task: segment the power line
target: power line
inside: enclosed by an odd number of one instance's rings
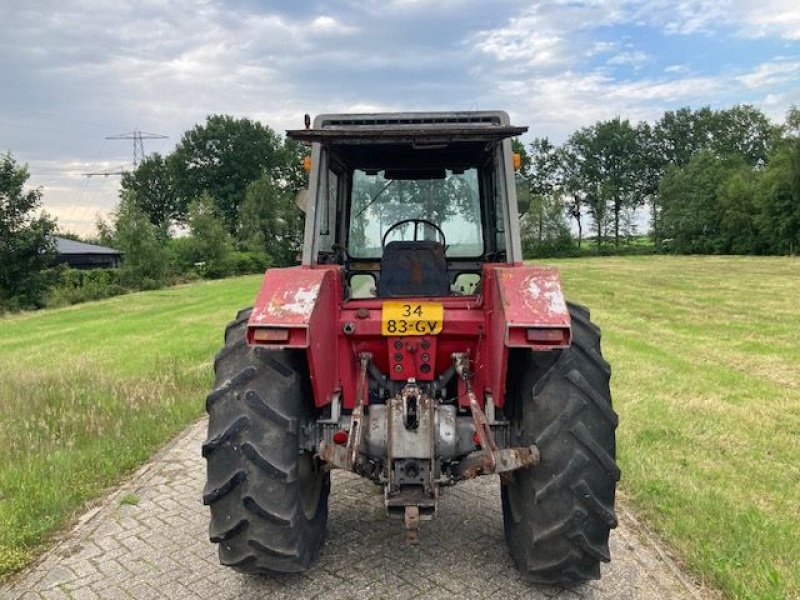
[[[115,169],[106,169],[101,171],[87,172],[81,174],[88,178],[95,176],[101,176],[106,177],[115,175],[120,176],[124,175],[128,171],[126,171],[124,166],[120,166]]]

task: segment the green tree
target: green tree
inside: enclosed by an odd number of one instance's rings
[[[124,254],[124,259],[119,278],[121,284],[127,287],[143,289],[153,289],[163,285],[167,272],[168,257],[157,227],[152,224],[148,216],[139,205],[133,192],[128,191],[124,193],[112,218],[114,225],[113,245]]]
[[[719,158],[710,151],[701,151],[682,167],[670,167],[661,183],[659,191],[663,204],[661,219],[663,235],[670,240],[671,250],[681,253],[699,253],[712,254],[725,252],[730,246],[723,230],[723,206],[721,197],[725,186],[732,176],[748,167],[741,157]]]
[[[793,137],[797,137],[800,136],[800,107],[793,105],[787,112],[785,123],[781,129],[783,134]]]
[[[165,238],[172,222],[183,220],[183,217],[173,176],[167,162],[159,153],[154,153],[142,161],[134,172],[127,172],[122,176],[121,185],[122,193],[133,192],[137,203],[152,223],[158,227]]]
[[[667,111],[659,121],[654,125],[647,155],[649,161],[645,173],[651,172],[655,181],[660,181],[670,166],[684,167],[699,153],[705,151],[720,159],[741,160],[752,166],[764,166],[780,132],[760,110],[749,105],[738,105],[729,109],[714,110],[709,107],[693,110],[687,107],[674,111]],[[664,200],[653,193],[652,200],[652,223],[656,244],[660,233],[658,219]]]
[[[663,171],[670,165],[679,167],[687,164],[699,151],[711,149],[711,142],[714,137],[713,133],[716,126],[714,111],[708,106],[694,111],[689,106],[673,111],[666,111],[653,127],[654,149]]]
[[[582,178],[581,164],[575,152],[575,148],[569,142],[560,148],[563,178],[564,207],[569,218],[573,219],[578,230],[577,243],[578,248],[581,248],[583,237],[583,216],[587,205],[586,200],[587,196],[585,188],[585,183]]]
[[[743,165],[740,169],[733,171],[718,189],[718,197],[720,208],[720,227],[721,251],[727,254],[756,254],[763,253],[767,248],[759,230],[757,215],[758,211],[757,203],[759,188],[760,173],[756,171],[750,165]]]
[[[530,191],[531,203],[525,219],[532,224],[539,243],[549,236],[546,226],[550,221],[545,215],[550,212],[549,207],[554,204],[560,205],[561,165],[558,149],[546,138],[535,138],[529,145],[530,151],[526,157],[526,165],[521,165],[521,171],[528,181]]]
[[[298,191],[308,187],[308,173],[304,167],[304,159],[309,153],[308,148],[302,143],[286,138],[284,142],[278,165],[271,171],[272,179],[276,186],[287,191],[291,192],[293,199]]]
[[[38,307],[43,305],[46,280],[43,271],[52,261],[55,250],[51,235],[56,231],[56,222],[45,214],[35,216],[35,211],[40,208],[42,195],[39,189],[24,190],[29,176],[27,166],[18,166],[11,153],[0,157],[0,306],[9,306],[13,308]]]
[[[637,174],[634,180],[635,196],[642,206],[649,205],[651,213],[651,234],[654,242],[657,247],[660,239],[658,190],[660,181],[664,174],[664,164],[659,156],[655,128],[646,122],[641,122],[636,126],[637,155],[635,161],[635,167]]]
[[[800,247],[800,137],[788,137],[777,147],[761,177],[758,224],[771,253],[795,255]]]
[[[535,212],[529,212],[523,215],[520,220],[520,226],[523,249],[523,253],[526,258],[563,255],[572,252],[574,244],[570,228],[565,215],[564,208],[558,196],[541,197]]]
[[[705,150],[720,158],[728,156],[739,156],[747,163],[754,166],[765,163],[773,145],[777,138],[778,130],[760,110],[750,105],[738,105],[729,109],[714,110],[709,107],[693,110],[687,107],[674,111],[667,111],[653,127],[654,147],[657,156],[664,169],[669,165],[682,166],[686,164],[698,153]]]
[[[548,138],[535,138],[521,156],[521,166],[520,171],[530,190],[530,206],[520,220],[523,248],[526,256],[539,256],[563,253],[571,249],[572,239],[563,201],[564,173],[564,158],[562,149],[552,144]]]
[[[615,246],[619,246],[625,223],[630,221],[626,216],[626,211],[633,211],[640,203],[639,172],[640,164],[637,134],[629,121],[616,118],[577,131],[569,138],[566,158],[574,163],[566,169],[568,186],[573,195],[579,194],[593,219],[598,247],[602,246],[607,225],[612,227]]]
[[[718,111],[715,115],[715,122],[712,132],[712,148],[718,156],[739,156],[750,166],[759,166],[765,164],[775,143],[779,137],[780,128],[775,126],[762,111],[752,106],[744,104],[735,106],[729,109]]]
[[[213,278],[222,277],[230,274],[231,269],[230,260],[233,247],[232,239],[224,225],[214,199],[208,194],[204,194],[190,203],[188,213],[188,222],[194,242],[196,261],[204,263],[202,271],[205,276]]]
[[[615,247],[620,245],[621,227],[626,220],[626,211],[633,211],[640,203],[640,198],[637,194],[639,177],[639,150],[636,133],[628,120],[622,120],[618,117],[613,120],[599,123],[596,127],[596,143],[603,180],[601,184],[602,194],[611,207]]]
[[[109,247],[113,247],[115,243],[115,233],[113,223],[110,223],[103,218],[100,214],[97,214],[95,218],[95,225],[96,235],[88,240],[89,242]]]
[[[597,247],[602,245],[608,216],[605,198],[601,192],[601,185],[602,179],[599,158],[594,150],[595,138],[593,127],[585,127],[573,133],[566,144],[566,155],[568,164],[565,170],[565,185],[573,199],[573,205],[570,210],[570,214],[579,221],[579,239],[582,238],[582,229],[580,225],[580,217],[584,209],[592,219]]]
[[[296,185],[297,175],[288,163],[294,156],[290,157],[277,135],[271,128],[246,118],[239,119],[226,115],[210,115],[204,125],[198,125],[186,132],[172,154],[166,159],[175,186],[179,214],[186,215],[189,203],[207,193],[214,199],[228,231],[234,234],[238,219],[238,209],[244,199],[247,186],[265,173],[283,170],[288,185]]]
[[[294,203],[295,190],[280,187],[270,175],[264,175],[249,185],[240,212],[240,222],[237,234],[242,246],[252,251],[263,252],[271,257],[274,265],[281,266],[296,264],[298,254],[302,252],[304,216]]]

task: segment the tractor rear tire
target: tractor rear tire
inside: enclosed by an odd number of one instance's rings
[[[549,584],[571,585],[600,577],[600,563],[611,560],[608,545],[609,531],[618,525],[614,510],[615,489],[620,473],[615,461],[615,434],[618,418],[612,407],[609,387],[610,367],[600,354],[600,330],[590,320],[586,307],[570,304],[573,343],[567,350],[542,353],[520,351],[510,356],[508,397],[513,439],[516,445],[537,444],[542,458],[537,466],[515,472],[502,488],[502,503],[506,541],[511,555],[518,568],[532,581]]]
[[[246,573],[287,573],[305,571],[318,557],[326,532],[330,475],[322,472],[312,454],[300,450],[300,436],[304,426],[314,418],[304,354],[248,346],[245,341],[245,330],[251,309],[245,309],[227,326],[224,346],[215,359],[215,388],[207,397],[206,406],[209,417],[208,438],[201,448],[207,463],[207,479],[202,501],[210,507],[211,517],[209,531],[210,540],[218,544],[220,563]]]

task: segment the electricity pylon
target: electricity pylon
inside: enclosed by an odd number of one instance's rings
[[[137,129],[131,132],[106,137],[106,139],[113,140],[133,140],[133,170],[135,171],[138,165],[145,157],[143,142],[144,139],[168,139],[168,136],[144,132]],[[114,169],[109,169],[102,171],[82,173],[85,177],[100,176],[123,175],[126,171],[124,167]]]
[[[133,168],[136,169],[140,161],[145,158],[143,143],[143,139],[168,139],[168,136],[144,132],[137,129],[131,132],[106,137],[106,139],[113,140],[133,140]]]

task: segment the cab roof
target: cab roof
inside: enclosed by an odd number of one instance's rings
[[[367,113],[363,114],[328,114],[316,116],[312,128],[308,116],[305,129],[287,131],[287,136],[295,140],[335,145],[374,144],[408,144],[427,147],[458,142],[495,142],[506,138],[518,136],[527,131],[527,127],[511,126],[507,112],[502,111],[456,111],[450,112]]]
[[[361,125],[347,125],[313,129],[287,130],[286,134],[289,138],[305,142],[315,142],[334,145],[377,144],[410,144],[416,146],[432,146],[463,142],[495,142],[506,138],[518,136],[526,132],[529,128],[507,125],[465,125],[434,124],[423,126],[414,124],[405,126]]]

